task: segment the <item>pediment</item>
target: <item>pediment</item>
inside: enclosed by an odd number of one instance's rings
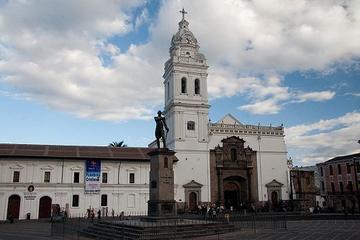
[[[273,180],[265,185],[267,188],[280,188],[285,184],[283,184],[279,182],[275,179],[273,179]]]
[[[22,165],[18,164],[14,164],[9,167],[11,169],[15,169],[19,170],[24,168]]]
[[[78,171],[82,170],[82,167],[77,165],[76,166],[72,166],[70,169],[73,171]]]
[[[102,167],[101,170],[102,171],[110,171],[111,169],[109,167],[105,166],[106,167]]]
[[[201,188],[203,185],[193,180],[192,180],[188,183],[183,185],[184,188]]]
[[[217,122],[219,124],[237,125],[244,125],[241,122],[232,115],[230,114],[228,114],[226,115]]]
[[[136,168],[132,167],[128,168],[127,167],[126,171],[133,171],[131,172],[138,170]]]
[[[54,168],[50,165],[45,165],[40,168],[42,170],[53,170]]]
[[[235,136],[230,136],[232,137],[225,138],[221,140],[221,142],[226,143],[239,143],[243,145],[244,145],[245,141],[245,140],[239,137]]]

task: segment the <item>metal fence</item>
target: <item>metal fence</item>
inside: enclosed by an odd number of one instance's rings
[[[61,221],[53,221],[51,224],[51,232],[52,236],[62,239],[75,239],[79,240],[92,239],[186,239],[190,239],[207,235],[220,235],[226,233],[236,231],[243,231],[255,233],[261,231],[279,231],[287,229],[286,215],[246,215],[234,212],[233,213],[219,214],[215,216],[196,214],[186,214],[178,215],[176,219],[171,219],[159,222],[144,221],[140,220],[146,216],[139,214],[128,215],[121,218],[117,217],[106,217],[99,219],[93,219],[82,216],[78,216]]]

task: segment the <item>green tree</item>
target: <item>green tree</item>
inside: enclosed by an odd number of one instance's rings
[[[123,143],[125,142],[123,141],[117,142],[115,141],[111,143],[110,142],[109,147],[115,147],[113,148],[118,147],[127,147],[127,145]]]

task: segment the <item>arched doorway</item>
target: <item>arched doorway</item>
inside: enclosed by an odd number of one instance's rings
[[[197,204],[197,194],[195,192],[191,192],[189,195],[189,209],[192,210],[196,210]]]
[[[232,206],[233,208],[237,208],[239,207],[240,197],[240,190],[238,185],[233,182],[226,182],[224,185],[224,203],[226,208],[230,208]]]
[[[20,196],[16,195],[11,195],[8,200],[7,216],[8,220],[10,218],[14,219],[18,219],[19,217],[20,207],[20,203],[21,199]]]
[[[46,196],[44,196],[40,198],[39,205],[39,218],[50,218],[51,216],[51,205],[52,201],[50,197]]]

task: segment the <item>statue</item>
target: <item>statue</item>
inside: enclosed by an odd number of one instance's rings
[[[157,146],[160,150],[160,138],[162,138],[163,144],[163,148],[166,148],[166,138],[164,130],[164,126],[166,130],[166,134],[169,130],[169,129],[166,124],[165,119],[166,118],[162,116],[162,112],[160,111],[158,111],[158,114],[154,119],[156,123],[155,135],[156,137]]]

